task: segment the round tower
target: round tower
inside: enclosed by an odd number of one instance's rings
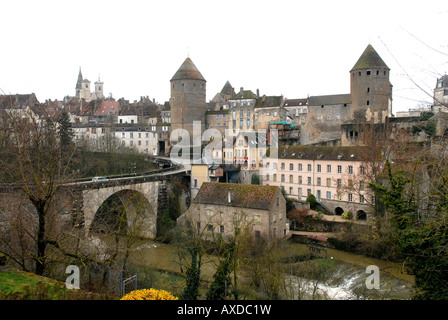
[[[389,76],[390,70],[372,46],[369,44],[359,59],[350,72],[350,90],[353,112],[364,117],[366,121],[372,121],[376,123],[383,122],[387,116],[391,116],[392,112],[392,86],[389,80]]]
[[[171,89],[170,101],[171,109],[171,128],[173,132],[176,129],[184,129],[188,131],[190,136],[190,142],[193,142],[193,121],[201,121],[201,135],[205,125],[206,101],[206,81],[205,79],[196,67],[190,58],[187,58],[175,74],[170,81]]]

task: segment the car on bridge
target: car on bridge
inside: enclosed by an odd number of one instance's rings
[[[92,178],[92,182],[105,182],[110,180],[108,179],[106,179],[108,178],[97,176],[99,177],[96,177]]]

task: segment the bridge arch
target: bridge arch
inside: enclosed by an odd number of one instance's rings
[[[148,222],[154,214],[154,213],[148,199],[140,192],[135,190],[126,189],[115,192],[110,196],[100,205],[95,214],[89,229],[89,232],[97,232],[109,234],[115,233],[124,234],[145,234],[151,227]]]
[[[125,232],[133,232],[136,236],[144,238],[152,239],[156,238],[157,224],[158,187],[159,181],[152,181],[133,185],[111,186],[103,186],[99,188],[94,188],[83,191],[84,225],[86,234],[92,231],[98,231],[98,225],[104,228],[100,231],[106,232],[110,230]]]
[[[336,207],[335,210],[335,214],[337,215],[341,215],[345,212],[344,211],[341,207]]]

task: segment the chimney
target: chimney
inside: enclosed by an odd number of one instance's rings
[[[256,93],[257,91],[257,98],[259,98],[259,89],[257,89]]]
[[[240,87],[240,93],[243,93],[243,87]]]

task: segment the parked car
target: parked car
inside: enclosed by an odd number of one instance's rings
[[[95,182],[104,182],[109,181],[107,178],[98,176],[99,177],[96,177],[92,178],[92,181]]]

